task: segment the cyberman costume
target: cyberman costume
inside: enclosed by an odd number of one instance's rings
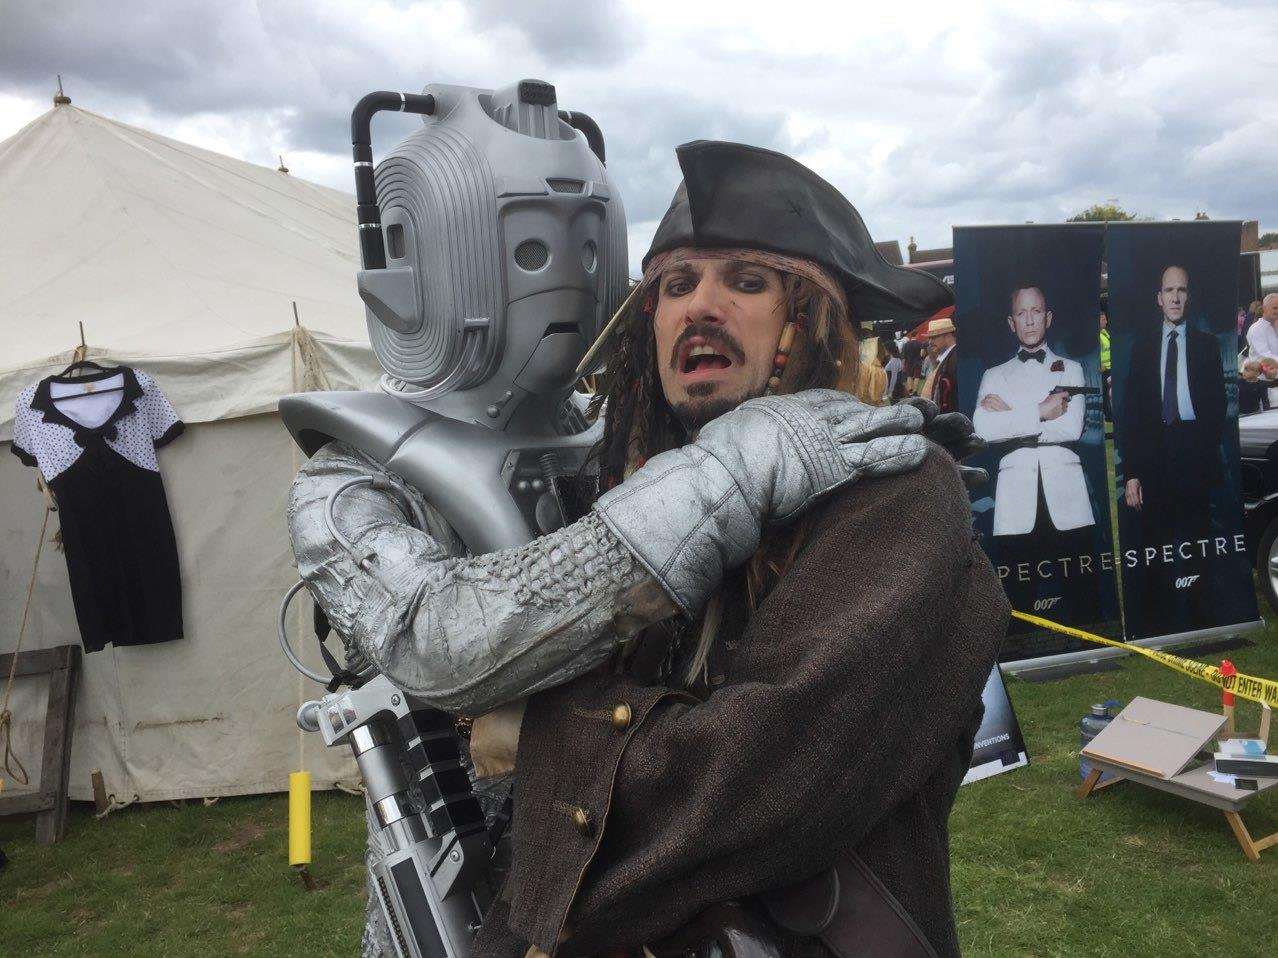
[[[625,292],[625,219],[605,167],[602,135],[588,117],[558,111],[552,86],[527,80],[498,92],[433,85],[422,95],[372,94],[355,110],[353,129],[364,265],[358,285],[368,307],[370,338],[386,372],[380,393],[294,395],[280,404],[287,427],[311,458],[294,482],[288,513],[294,549],[303,581],[347,646],[347,671],[330,683],[331,694],[299,712],[299,724],[355,751],[368,791],[370,898],[365,954],[468,956],[485,902],[477,891],[499,826],[479,809],[448,713],[519,721],[522,700],[594,670],[640,629],[678,613],[694,618],[725,575],[755,553],[765,526],[788,522],[832,491],[855,481],[915,469],[929,454],[923,413],[911,406],[872,409],[830,389],[752,400],[706,426],[689,445],[654,457],[622,483],[589,504],[587,454],[600,432],[587,426],[570,394],[577,362]],[[373,110],[398,107],[423,114],[424,127],[397,146],[372,172],[367,129]],[[867,288],[869,296],[903,302],[908,293]],[[617,710],[611,721],[623,731],[632,717]]]

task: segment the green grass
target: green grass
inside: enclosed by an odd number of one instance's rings
[[[1217,691],[1145,660],[1126,660],[1122,670],[1043,684],[1008,682],[1028,742],[1032,766],[964,787],[951,819],[953,883],[961,937],[967,955],[1120,956],[1255,956],[1274,954],[1278,935],[1278,848],[1266,851],[1258,864],[1247,863],[1220,813],[1125,782],[1077,801],[1077,721],[1094,701],[1142,694],[1208,710],[1220,706]],[[362,918],[362,813],[357,799],[335,792],[314,796],[314,873],[322,888],[308,894],[287,865],[285,796],[223,800],[210,807],[160,805],[124,809],[99,822],[77,804],[63,843],[37,847],[30,822],[0,821],[0,843],[11,859],[0,879],[0,955],[356,955]],[[1278,629],[1229,655],[1243,672],[1278,678]],[[1278,830],[1278,795],[1256,798],[1244,815],[1255,838]],[[1243,703],[1239,727],[1254,727],[1257,710]]]

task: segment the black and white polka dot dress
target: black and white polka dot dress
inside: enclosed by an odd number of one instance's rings
[[[185,427],[149,374],[123,366],[74,377],[51,376],[24,390],[16,402],[12,450],[23,462],[40,470],[57,504],[75,610],[85,651],[93,653],[111,642],[118,646],[156,643],[183,637],[180,572],[171,517],[155,451],[180,435]]]

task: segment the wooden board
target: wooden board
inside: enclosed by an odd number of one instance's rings
[[[19,653],[14,677],[27,677],[48,673],[49,687],[40,775],[39,792],[8,797],[0,793],[0,816],[36,813],[36,839],[38,843],[49,844],[58,841],[64,834],[69,803],[69,769],[74,721],[74,705],[81,651],[79,645],[64,645],[53,648]],[[0,655],[0,674],[7,676],[15,653]]]
[[[1137,696],[1079,753],[1085,757],[1104,761],[1163,780],[1169,780],[1183,772],[1225,725],[1227,719],[1223,715],[1184,707]]]

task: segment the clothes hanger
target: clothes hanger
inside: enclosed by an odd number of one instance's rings
[[[87,358],[74,359],[56,378],[69,377],[72,372],[87,370],[102,372],[108,372],[107,368]],[[50,397],[55,403],[61,400],[80,398],[86,395],[98,395],[123,391],[124,387],[122,383],[120,386],[111,387],[99,390],[95,389],[87,389],[83,392],[56,397]],[[83,357],[87,349],[84,331],[83,322],[79,322],[79,327],[81,343],[73,355]]]
[[[99,389],[92,388],[92,384],[86,383],[86,388],[83,392],[72,393],[60,396],[50,396],[51,400],[56,403],[65,400],[81,398],[88,395],[101,395],[124,391],[123,383],[117,386]],[[68,377],[74,371],[91,370],[101,372],[108,372],[106,368],[91,360],[80,360],[72,363],[61,372],[58,378]]]
[[[83,359],[74,361],[58,374],[59,377],[66,377],[75,371],[90,370],[100,372],[107,372],[106,368],[91,360]]]

